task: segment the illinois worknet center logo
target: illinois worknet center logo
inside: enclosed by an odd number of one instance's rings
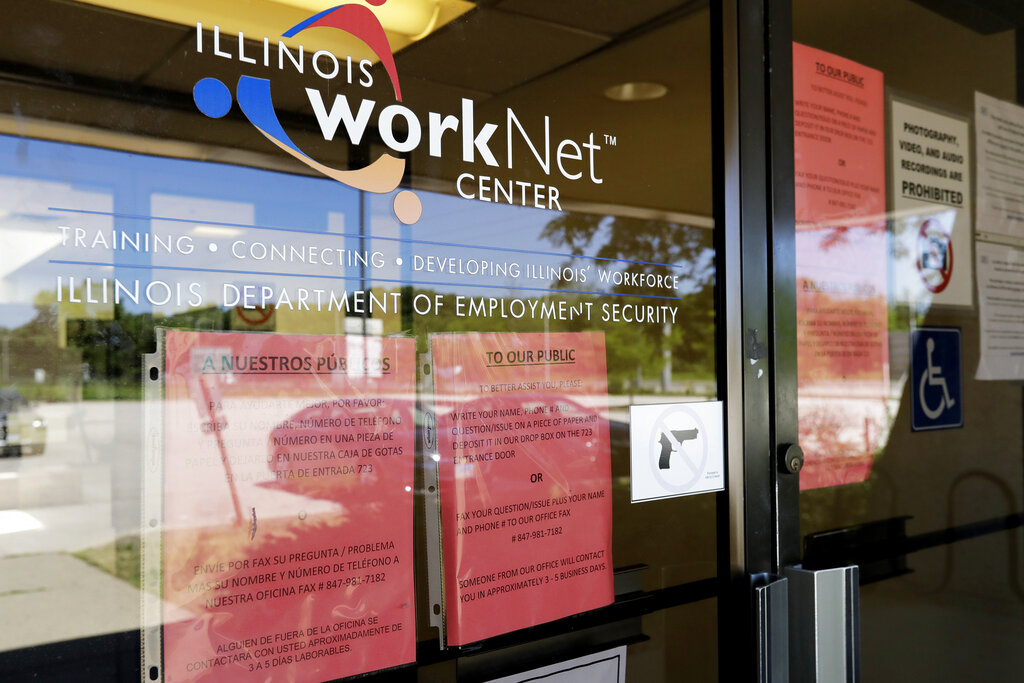
[[[331,142],[340,132],[352,146],[359,146],[372,126],[388,150],[363,168],[343,169],[323,163],[301,149],[286,132],[274,107],[269,78],[241,74],[233,90],[219,78],[203,77],[192,89],[197,108],[212,119],[226,116],[235,102],[248,121],[278,148],[319,173],[361,191],[384,194],[396,191],[405,175],[407,160],[399,156],[418,150],[430,157],[451,159],[461,166],[455,171],[454,190],[461,198],[562,211],[560,183],[603,184],[600,159],[603,146],[616,147],[618,136],[581,128],[579,116],[565,123],[576,135],[557,135],[550,116],[542,115],[526,126],[509,106],[496,122],[477,115],[474,101],[463,97],[456,112],[427,112],[424,122],[405,104],[390,43],[384,28],[370,7],[347,3],[328,9],[297,23],[277,37],[248,38],[239,31],[236,51],[233,37],[223,40],[219,25],[206,32],[201,21],[196,26],[196,52],[235,61],[254,69],[309,77],[311,71],[326,83],[323,90],[306,86],[305,93],[324,140]],[[312,50],[285,41],[314,28],[334,29],[366,44],[375,60],[340,57],[325,49]],[[393,208],[398,219],[409,226],[421,217],[422,203],[412,191],[403,190],[394,195]],[[357,94],[374,85],[374,64],[379,63],[389,78],[396,102],[379,107],[377,101]],[[475,165],[486,169],[481,173],[465,170],[461,165]],[[387,0],[367,0],[371,5],[382,6]]]
[[[208,117],[221,118],[229,112],[234,101],[251,124],[279,148],[312,169],[357,190],[385,194],[397,190],[405,172],[406,160],[384,153],[367,166],[357,169],[340,169],[321,163],[302,150],[283,129],[273,104],[270,79],[241,75],[238,80],[233,98],[230,88],[218,78],[208,77],[198,80],[193,89],[193,98],[199,110]],[[362,5],[350,4],[333,7],[303,20],[282,33],[283,38],[291,38],[308,29],[319,27],[333,28],[348,33],[365,43],[382,65],[390,79],[396,100],[402,102],[401,89],[391,48],[383,26],[371,10]],[[325,138],[330,140],[343,120],[352,144],[359,144],[365,131],[375,102],[363,99],[354,115],[344,95],[338,94],[329,112],[319,90],[306,88],[307,94]],[[380,112],[381,135],[389,149],[400,152],[411,151],[419,141],[419,125],[413,113],[405,107],[393,105]],[[341,61],[329,51],[319,50],[312,56],[311,69],[328,81],[340,77],[367,87],[373,83],[368,59],[353,63],[351,56]],[[282,41],[276,44],[276,60],[272,59],[270,38],[263,38],[261,52],[245,55],[245,35],[239,32],[237,60],[244,63],[255,64],[261,59],[264,67],[284,70],[287,65],[301,74],[305,69],[304,46],[291,51]],[[394,213],[402,223],[412,224],[419,220],[423,209],[419,199],[412,191],[404,190],[396,194],[393,204]],[[235,58],[235,54],[220,50],[220,27],[214,27],[212,50],[216,56]],[[408,132],[404,141],[396,139],[395,118],[404,118]],[[202,23],[197,23],[197,53],[209,49],[204,40]],[[382,6],[387,0],[366,0],[371,5]]]

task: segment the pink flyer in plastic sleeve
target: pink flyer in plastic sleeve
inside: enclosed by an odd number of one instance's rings
[[[602,333],[475,333],[431,336],[438,416],[439,472],[444,563],[446,631],[448,644],[460,645],[607,605],[614,599],[611,547],[612,513],[605,343]]]
[[[888,433],[889,352],[884,101],[884,78],[881,72],[833,54],[795,43],[793,47],[798,380],[800,443],[807,457],[800,479],[801,490],[865,481],[870,474],[873,458]]]
[[[165,681],[321,681],[404,664],[415,660],[413,560],[414,343],[412,339],[167,331],[165,339],[165,421],[163,567]]]

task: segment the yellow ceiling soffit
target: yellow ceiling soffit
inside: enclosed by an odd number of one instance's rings
[[[386,31],[393,53],[420,39],[474,8],[474,3],[466,0],[388,0],[378,8],[362,1],[343,3],[333,0],[320,1],[316,0],[80,0],[85,3],[127,13],[191,27],[202,22],[205,31],[211,31],[216,24],[223,35],[234,35],[243,32],[247,39],[259,41],[268,36],[271,41],[281,40],[292,48],[303,44],[307,51],[328,50],[336,55],[376,61],[371,52],[361,41],[345,33],[330,29],[314,28],[290,39],[281,39],[281,33],[318,12],[342,4],[362,4],[375,13]]]

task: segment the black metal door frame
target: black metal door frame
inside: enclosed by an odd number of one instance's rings
[[[719,299],[720,394],[726,401],[728,487],[719,500],[719,575],[722,580],[719,602],[719,680],[771,680],[786,676],[788,643],[785,614],[778,614],[774,636],[765,623],[764,605],[758,605],[758,589],[773,584],[785,568],[800,561],[799,496],[800,451],[789,448],[797,443],[796,372],[792,74],[791,0],[723,0],[712,5],[713,56],[717,91],[714,98],[716,207]]]

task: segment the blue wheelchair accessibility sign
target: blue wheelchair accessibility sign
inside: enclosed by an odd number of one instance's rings
[[[958,428],[963,426],[963,410],[961,368],[961,336],[959,328],[918,328],[911,332],[911,358],[912,430],[917,431]]]

